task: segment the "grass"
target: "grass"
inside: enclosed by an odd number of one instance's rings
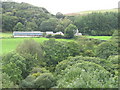
[[[23,42],[21,41],[24,41],[26,39],[32,39],[30,38],[10,38],[8,37],[12,37],[12,33],[3,33],[1,34],[0,32],[0,36],[5,38],[0,39],[0,56],[2,54],[3,55],[13,50],[15,50],[15,49],[18,45],[19,44]],[[85,37],[92,38],[103,40],[107,40],[111,38],[111,36],[87,36]],[[46,40],[50,40],[47,38],[31,38],[33,39],[39,43],[41,43],[45,41]],[[55,39],[58,41],[74,41],[71,39]]]
[[[12,37],[12,33],[0,33],[0,37]]]
[[[108,40],[113,36],[87,36],[85,37],[91,38],[103,40]]]
[[[1,39],[0,42],[1,43],[3,44],[0,44],[0,47],[3,47],[1,48],[0,49],[0,52],[1,50],[0,55],[3,54],[7,53],[13,50],[15,50],[15,49],[21,42],[22,44],[22,40],[23,41],[26,39],[32,39],[30,38],[7,38],[9,39],[5,38],[7,39]],[[47,38],[31,38],[33,39],[39,43],[41,43],[46,40],[50,40]],[[74,41],[71,39],[55,39],[58,41]]]

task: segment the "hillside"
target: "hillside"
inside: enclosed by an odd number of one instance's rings
[[[71,24],[73,24],[78,28],[79,32],[83,33],[83,35],[87,35],[106,36],[112,35],[113,31],[116,29],[117,29],[118,16],[117,9],[106,10],[92,11],[86,11],[77,13],[67,14],[65,15],[74,15],[72,16],[66,16],[62,15],[64,14],[58,13],[55,15],[53,15],[46,10],[45,8],[41,7],[37,7],[30,4],[25,3],[7,2],[2,2],[2,31],[5,32],[22,31],[40,31],[44,32],[49,31],[58,32],[60,31],[64,33],[66,28]],[[93,12],[105,12],[103,13],[91,13]],[[83,14],[86,17],[82,17]]]
[[[5,14],[9,14],[10,16],[10,14],[14,16],[15,16],[20,12],[25,12],[27,9],[27,12],[31,12],[31,15],[33,13],[38,14],[43,13],[50,14],[45,8],[41,7],[37,7],[27,3],[21,2],[23,3],[11,2],[2,2],[2,13]]]
[[[118,12],[118,9],[116,8],[114,9],[110,9],[98,10],[94,10],[84,11],[73,13],[68,13],[64,15],[68,16],[72,16],[81,15],[86,15],[92,13],[98,13],[98,12],[102,13],[109,12]]]
[[[22,25],[27,26],[29,27],[27,28],[35,27],[37,30],[37,28],[40,24],[41,21],[48,19],[54,16],[48,12],[45,8],[41,7],[37,7],[27,3],[21,2],[23,3],[11,2],[2,2],[2,21],[3,23],[2,27],[3,31],[13,31],[13,27],[19,23],[19,21]],[[8,24],[9,22],[9,26]]]

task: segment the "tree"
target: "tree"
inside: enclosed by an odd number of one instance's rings
[[[54,76],[50,73],[44,73],[42,74],[41,75],[37,77],[35,84],[36,87],[39,88],[50,88],[54,86],[55,86],[55,82],[56,84]]]
[[[17,67],[18,68],[20,69],[22,73],[21,74],[22,78],[25,78],[26,74],[26,69],[25,58],[24,58],[17,53],[15,52],[11,52],[9,53],[4,56],[3,56],[2,60],[2,64],[6,67],[9,63],[14,63]],[[9,69],[9,68],[8,67],[8,69]],[[12,69],[11,68],[11,70],[12,70]]]
[[[2,87],[0,88],[18,88],[18,86],[13,83],[15,82],[11,81],[10,76],[9,76],[5,73],[0,73],[2,76],[2,81],[1,79],[2,83]]]
[[[76,16],[74,22],[75,25],[77,26],[81,33],[91,35],[105,35],[103,36],[108,35],[112,35],[113,32],[116,28],[117,30],[118,20],[117,22],[118,13],[114,12],[107,12],[103,13],[93,13],[83,16]]]
[[[75,64],[80,63],[82,63],[84,61],[91,62],[99,65],[103,67],[107,70],[110,70],[108,69],[109,67],[108,63],[109,65],[109,61],[107,61],[107,60],[96,57],[92,57],[86,56],[87,57],[82,56],[78,56],[72,57],[73,56],[69,57],[66,59],[58,63],[55,70],[55,73],[59,74],[63,73],[61,72],[67,68],[67,67],[72,66]]]
[[[64,26],[62,24],[58,24],[55,29],[55,32],[59,32],[60,31],[64,33]]]
[[[4,57],[3,55],[2,61],[3,69],[2,67],[3,72],[4,72],[10,76],[11,81],[15,82],[14,83],[14,84],[18,84],[22,79],[26,77],[28,72],[26,68],[27,68],[26,59],[19,54],[15,52],[9,52],[11,53],[7,53]]]
[[[46,64],[43,62],[44,52],[41,45],[35,41],[31,39],[23,41],[21,44],[20,43],[16,49],[16,52],[20,54],[21,56],[25,58],[25,62],[27,70],[26,71],[26,76],[29,74],[33,67],[38,65],[43,66]]]
[[[72,66],[68,66],[66,69],[61,72],[61,75],[58,75],[58,81],[57,88],[102,88],[100,87],[105,88],[117,88],[118,86],[118,79],[112,76],[109,72],[99,65],[94,63],[85,61],[86,62],[82,61],[84,62],[73,64]]]
[[[21,76],[22,72],[20,69],[15,63],[11,62],[10,63],[3,66],[2,68],[3,72],[4,72],[10,76],[11,81],[12,81],[16,84],[18,84],[22,78],[22,74]]]
[[[78,37],[76,40],[76,41],[78,44],[80,48],[79,52],[80,50],[80,55],[85,56],[91,56],[89,57],[93,56],[91,57],[95,56],[95,50],[98,45],[103,42],[103,41],[96,39],[84,37],[82,36],[83,37]]]
[[[10,16],[3,14],[2,17],[2,29],[5,31],[13,31],[13,27],[17,24],[18,20],[19,19],[15,16]]]
[[[25,29],[24,25],[20,22],[18,22],[13,29],[13,31],[25,31]]]
[[[118,45],[119,44],[114,42],[114,41],[106,41],[108,42],[104,42],[99,45],[96,49],[96,56],[98,57],[107,59],[109,56],[114,55],[118,55],[118,50],[119,50]]]
[[[71,24],[65,29],[65,33],[64,34],[66,38],[73,38],[76,30],[77,28],[75,25]]]
[[[65,17],[61,12],[57,12],[56,14],[56,18],[60,19]]]
[[[35,67],[31,70],[33,71],[23,80],[22,81],[20,85],[20,87],[25,88],[50,88],[54,86],[55,86],[56,81],[55,80],[54,76],[51,74],[53,73],[51,73],[47,70],[45,68]]]
[[[112,36],[111,40],[116,42],[119,43],[119,40],[118,42],[119,39],[119,34],[120,36],[119,32],[120,33],[118,30],[114,30],[114,32]]]
[[[16,49],[16,53],[17,52],[21,55],[23,56],[27,54],[33,55],[32,56],[37,58],[38,59],[42,59],[43,57],[43,53],[42,46],[38,43],[32,39],[27,39],[29,40],[24,40],[21,44],[20,43]],[[24,49],[23,50],[23,48],[24,48]]]
[[[49,39],[49,40],[44,42],[44,46],[45,56],[45,61],[49,67],[47,68],[50,69],[50,66],[53,66],[54,69],[54,65],[55,67],[58,63],[59,62],[66,59],[68,56],[74,56],[79,55],[79,45],[75,42],[68,42],[62,41],[58,42],[60,41],[55,41],[55,39]]]
[[[47,20],[42,22],[40,26],[41,27],[41,31],[46,32],[47,31],[51,31],[55,32],[55,29],[57,25],[58,21],[56,18],[51,18]]]
[[[36,23],[34,21],[32,22],[27,22],[26,25],[26,30],[29,31],[33,31],[37,30],[38,27]]]

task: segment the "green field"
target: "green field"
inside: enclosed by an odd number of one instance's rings
[[[3,47],[1,48],[0,49],[0,55],[3,54],[7,53],[13,50],[15,50],[15,49],[18,45],[18,44],[22,43],[23,40],[28,39],[32,39],[30,38],[9,38],[13,36],[12,35],[11,33],[2,33],[1,35],[0,33],[0,37],[2,37],[2,39],[0,39],[0,47]],[[98,39],[104,40],[107,40],[111,38],[111,36],[87,36],[85,37]],[[47,38],[31,38],[40,43],[41,43],[46,40],[50,40]],[[71,39],[57,39],[55,40],[62,41],[74,41]]]
[[[12,33],[0,33],[0,37],[12,37]]]
[[[91,38],[103,40],[108,40],[113,36],[87,36],[85,37]]]
[[[5,38],[7,39],[1,39],[0,42],[1,43],[3,44],[0,44],[1,47],[3,48],[0,48],[0,55],[3,54],[4,54],[10,51],[15,50],[15,49],[17,46],[18,45],[21,43],[23,42],[21,41],[24,41],[26,39],[32,39],[30,38],[7,38],[9,39]],[[47,38],[31,38],[40,43],[46,40],[50,40]],[[74,41],[71,39],[57,39],[55,40],[62,41]],[[2,45],[3,46],[1,46],[1,45]]]

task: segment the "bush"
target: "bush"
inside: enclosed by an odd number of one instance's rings
[[[30,73],[29,77],[28,75],[26,79],[22,80],[21,84],[20,85],[21,88],[50,88],[54,86],[55,86],[56,82],[52,74],[50,73],[38,73],[40,74],[36,77],[35,74],[39,74],[37,73],[35,73],[31,75]]]
[[[109,68],[110,66],[109,70],[111,73],[117,76],[118,76],[118,73],[120,69],[119,68],[119,55],[112,55],[114,56],[109,56],[107,60],[108,62],[109,60]]]
[[[1,79],[2,85],[1,89],[2,88],[18,88],[18,86],[13,83],[10,78],[10,76],[9,76],[5,73],[0,73],[2,76],[2,81]]]
[[[20,88],[36,88],[34,84],[35,82],[35,76],[30,75],[25,78],[27,79],[22,80],[20,84],[19,85]]]
[[[21,44],[20,43],[16,49],[16,52],[20,54],[21,56],[25,58],[25,62],[24,62],[26,65],[27,70],[26,68],[27,73],[26,71],[26,77],[32,69],[34,67],[38,65],[43,66],[45,65],[44,60],[43,62],[44,52],[41,45],[32,39],[30,39],[28,40],[23,41]]]
[[[80,55],[84,56],[88,56],[92,57],[95,56],[95,49],[98,44],[102,42],[101,41],[94,39],[92,39],[84,37],[80,37],[76,40],[80,48],[79,51],[80,51]]]
[[[46,35],[46,38],[50,38],[54,37],[50,34]]]
[[[63,38],[65,36],[58,34],[57,34],[52,37],[56,38]]]
[[[69,39],[74,37],[75,31],[76,29],[77,31],[77,27],[75,25],[71,24],[69,26],[65,28],[64,32],[65,38]]]
[[[49,73],[49,71],[42,67],[41,68],[39,67],[35,67],[31,70],[31,74],[38,73]]]
[[[15,52],[11,52],[9,53],[4,56],[3,55],[2,61],[3,69],[2,67],[3,71],[4,72],[9,75],[12,81],[14,81],[14,83],[19,83],[19,82],[21,79],[26,77],[26,71],[27,73],[26,65],[25,60],[26,62],[25,58],[24,58],[17,53]]]
[[[107,59],[109,56],[114,55],[118,55],[118,43],[116,43],[113,41],[106,41],[108,42],[104,42],[99,45],[98,46],[96,49],[96,56],[102,58]]]
[[[56,82],[54,76],[51,74],[53,73],[51,73],[47,70],[44,68],[38,67],[34,67],[31,71],[31,73],[23,80],[22,81],[20,85],[20,87],[25,88],[50,88],[54,86],[55,86]]]
[[[68,42],[62,41],[58,42],[60,41],[55,41],[55,39],[51,39],[47,41],[45,41],[43,46],[45,47],[43,48],[45,52],[45,61],[49,67],[51,65],[55,66],[59,62],[65,59],[69,56],[74,56],[79,55],[79,45],[75,42]]]
[[[63,69],[62,74],[59,78],[57,85],[58,88],[117,88],[118,86],[118,82],[117,78],[113,77],[112,76],[109,72],[99,65],[91,62],[85,62],[87,61],[81,63],[77,63],[73,65],[68,67],[64,70]]]
[[[75,64],[80,63],[84,61],[91,62],[95,63],[105,68],[106,70],[108,67],[108,65],[107,65],[109,62],[107,60],[95,57],[89,57],[85,56],[87,57],[79,56],[75,56],[77,57],[68,57],[67,59],[60,62],[59,61],[59,65],[58,63],[55,70],[56,74],[59,74],[69,66],[71,66]]]
[[[44,73],[42,74],[36,78],[35,82],[35,86],[38,88],[50,88],[54,86],[55,86],[55,80],[52,74],[50,73]]]
[[[29,40],[24,40],[22,43],[17,46],[16,51],[17,52],[21,55],[25,57],[27,53],[28,54],[29,54],[34,57],[41,60],[43,57],[43,53],[42,46],[34,40],[32,39],[27,39]]]

